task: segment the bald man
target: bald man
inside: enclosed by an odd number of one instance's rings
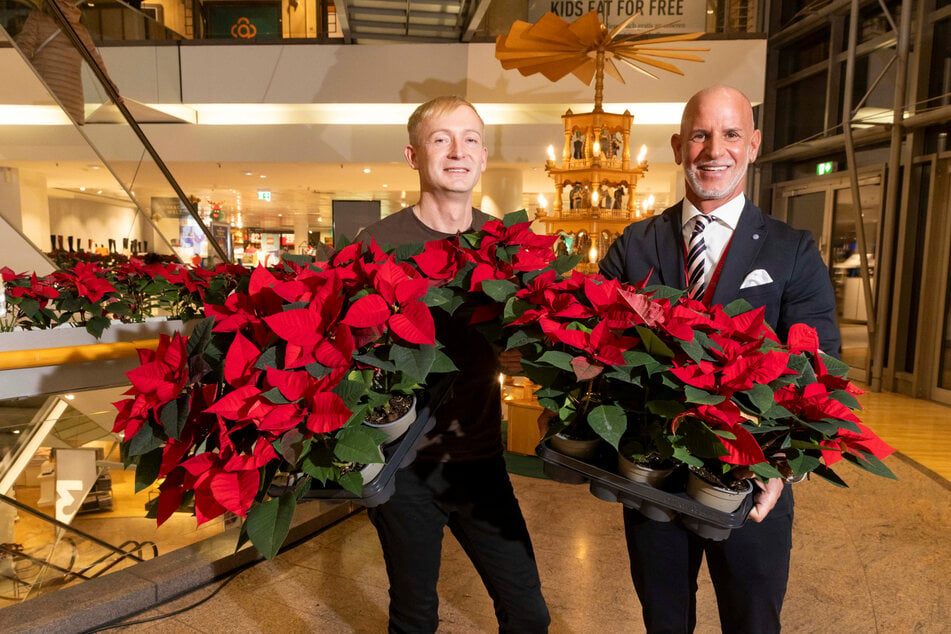
[[[823,351],[838,356],[840,345],[834,294],[828,271],[809,232],[797,230],[765,214],[744,196],[747,168],[756,158],[761,143],[749,100],[738,89],[717,85],[694,94],[685,107],[679,132],[670,138],[675,160],[684,169],[685,199],[657,216],[629,225],[600,264],[604,276],[627,282],[647,282],[686,290],[688,295],[707,304],[727,304],[739,298],[765,310],[765,318],[784,342],[793,323],[804,323],[816,328]],[[648,632],[691,632],[695,628],[697,576],[705,555],[716,592],[722,631],[758,633],[780,632],[780,615],[788,578],[793,508],[791,486],[776,478],[758,486],[747,523],[721,542],[702,539],[674,522],[652,522],[634,509],[624,508],[624,522],[633,579]]]

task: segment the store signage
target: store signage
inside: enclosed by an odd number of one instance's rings
[[[685,33],[702,32],[706,30],[707,8],[707,0],[529,0],[528,20],[534,24],[546,13],[551,12],[563,19],[570,22],[592,11],[597,11],[602,21],[610,27],[615,26],[632,16],[638,14],[624,32],[628,34],[653,28],[662,33]]]
[[[829,161],[829,162],[818,163],[816,167],[816,171],[817,175],[823,175],[831,173],[837,171],[838,167],[836,162]]]
[[[258,200],[267,201],[271,201],[271,192],[266,190],[257,190],[257,196]]]

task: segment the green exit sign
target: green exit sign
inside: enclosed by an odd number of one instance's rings
[[[837,170],[837,163],[831,161],[829,162],[818,163],[816,167],[816,171],[817,175],[822,175],[831,173]]]

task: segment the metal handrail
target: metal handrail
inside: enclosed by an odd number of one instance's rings
[[[0,371],[4,370],[23,369],[37,367],[61,365],[69,363],[110,360],[131,357],[136,357],[138,348],[155,350],[158,346],[159,339],[145,339],[122,342],[91,344],[76,346],[69,346],[23,350],[0,351]]]
[[[230,263],[231,259],[226,254],[223,247],[201,218],[196,205],[185,193],[163,160],[140,127],[121,97],[116,87],[69,22],[60,6],[51,0],[46,0],[46,4],[55,20],[74,47],[88,64],[112,102],[116,107],[132,130],[176,194],[180,202],[186,209],[223,262]]]
[[[143,558],[123,550],[96,537],[47,515],[46,514],[3,494],[0,494],[0,501],[9,504],[19,510],[27,513],[43,521],[67,532],[75,534],[115,554],[133,559],[138,563],[145,561]]]

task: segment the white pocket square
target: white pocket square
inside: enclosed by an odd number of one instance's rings
[[[740,287],[741,290],[748,288],[765,285],[773,282],[773,280],[765,269],[757,269],[750,272],[743,281]]]

